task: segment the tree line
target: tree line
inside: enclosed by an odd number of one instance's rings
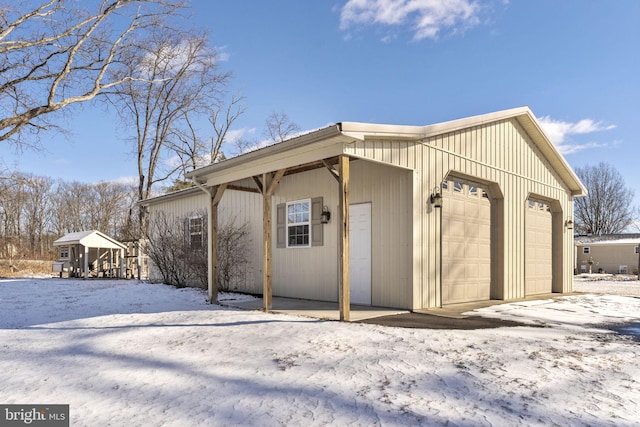
[[[244,95],[229,91],[232,73],[221,68],[221,58],[206,32],[193,26],[187,0],[25,0],[20,2],[0,0],[0,143],[15,144],[18,148],[39,146],[41,138],[49,132],[65,132],[60,115],[72,111],[76,105],[100,102],[115,109],[128,130],[135,154],[137,175],[133,200],[150,198],[161,184],[176,190],[191,185],[183,179],[185,172],[257,146],[279,142],[298,133],[300,129],[283,113],[274,112],[265,121],[265,141],[247,140],[229,141],[230,130],[247,108]],[[28,236],[30,254],[46,251],[43,235],[73,228],[57,224],[64,222],[48,218],[44,212],[60,188],[71,186],[79,187],[66,192],[70,198],[83,192],[89,209],[107,209],[108,202],[94,185],[82,190],[79,183],[58,183],[46,178],[22,174],[19,178],[2,184],[12,195],[12,204],[26,196],[25,206],[41,197],[43,208],[7,206],[3,212],[3,236]],[[586,198],[576,198],[576,231],[591,234],[619,232],[629,227],[637,215],[632,205],[633,191],[627,188],[620,176],[607,164],[575,170],[590,192]],[[97,213],[88,213],[83,223],[76,219],[75,228],[97,228],[121,237],[122,224],[99,224]],[[149,229],[147,213],[141,208],[137,213],[137,228],[144,232]],[[131,219],[130,201],[121,205],[124,210],[114,217]],[[224,153],[223,144],[234,144],[235,153]]]
[[[224,157],[223,144],[233,143],[235,154],[259,145],[260,141],[241,140],[229,141],[230,129],[247,108],[244,95],[229,91],[232,72],[221,69],[221,57],[204,30],[193,27],[188,1],[177,0],[26,0],[19,2],[0,0],[0,141],[20,147],[39,147],[42,136],[50,132],[66,132],[60,119],[78,105],[100,102],[116,110],[134,148],[137,167],[136,199],[146,199],[157,193],[157,185],[184,188],[184,172],[217,161]],[[273,112],[267,119],[265,137],[277,143],[300,130],[284,113]],[[142,208],[138,212],[139,228],[148,230],[147,213]]]
[[[7,176],[0,176],[0,258],[13,258],[48,259],[57,257],[52,245],[54,240],[68,233],[86,230],[99,230],[119,240],[134,240],[138,238],[140,231],[135,220],[135,204],[137,200],[134,186],[108,182],[91,184],[74,181],[68,182],[26,173],[13,173]]]

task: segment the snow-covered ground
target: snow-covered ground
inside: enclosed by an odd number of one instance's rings
[[[128,281],[93,281],[49,279],[0,279],[0,404],[70,404],[72,426],[214,426],[408,425],[499,426],[562,425],[632,426],[640,424],[640,342],[606,328],[613,323],[640,321],[640,283],[576,281],[576,290],[601,293],[498,305],[479,310],[475,314],[521,321],[531,326],[468,331],[407,329],[316,320],[302,317],[242,311],[207,305],[202,291]],[[609,294],[609,286],[628,290]]]

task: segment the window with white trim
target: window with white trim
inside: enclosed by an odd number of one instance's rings
[[[583,247],[583,254],[589,254],[590,252],[590,247]]]
[[[640,252],[640,246],[635,246],[634,248],[634,252],[635,254],[639,254]]]
[[[189,244],[191,248],[197,249],[202,248],[203,244],[203,217],[190,217],[188,225],[189,231]]]
[[[311,199],[289,202],[286,205],[286,221],[287,247],[311,247]]]

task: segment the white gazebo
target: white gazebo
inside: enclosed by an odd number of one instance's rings
[[[53,242],[53,246],[58,247],[59,251],[58,261],[63,263],[68,269],[70,277],[80,277],[89,278],[90,273],[97,277],[124,277],[124,259],[126,246],[114,239],[96,230],[69,233]]]

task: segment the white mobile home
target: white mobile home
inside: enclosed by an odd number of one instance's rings
[[[401,126],[342,122],[244,155],[192,171],[187,175],[199,187],[142,202],[151,210],[186,215],[199,209],[208,211],[208,235],[211,249],[219,218],[238,216],[250,223],[254,245],[253,274],[244,289],[264,294],[265,308],[269,307],[271,295],[340,302],[341,318],[349,319],[349,303],[409,309],[428,309],[450,304],[494,299],[511,300],[537,294],[572,291],[573,258],[573,198],[587,193],[583,185],[540,127],[531,111],[524,107],[427,126]],[[210,292],[216,270],[215,253],[209,250]]]

